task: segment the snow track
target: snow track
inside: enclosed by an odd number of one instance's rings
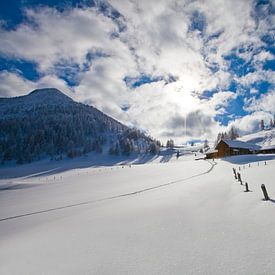
[[[27,182],[38,187],[7,190],[0,192],[0,246],[0,274],[67,274],[149,274],[222,274],[226,275],[275,274],[274,230],[275,224],[274,215],[275,203],[262,201],[263,196],[260,185],[264,183],[271,198],[275,197],[274,174],[275,160],[268,160],[266,166],[264,163],[242,166],[242,178],[249,183],[250,192],[243,192],[243,187],[233,178],[232,167],[237,167],[227,161],[217,160],[197,161],[183,158],[163,164],[157,163],[124,167],[79,169],[63,172],[62,179],[53,181],[54,175],[26,179]],[[240,163],[253,161],[255,156],[238,157]]]
[[[91,200],[63,206],[52,208],[47,209],[39,211],[36,211],[8,217],[2,218],[1,217],[0,222],[3,222],[9,220],[21,218],[51,212],[61,210],[69,208],[77,207],[89,204],[94,204],[94,203],[106,201],[120,198],[139,194],[156,189],[162,188],[171,185],[181,182],[185,181],[198,177],[202,176],[211,172],[217,163],[213,161],[205,160],[210,164],[210,168],[206,171],[189,177],[176,180],[166,183],[143,189],[131,192],[118,195],[104,198],[95,200]],[[25,177],[28,178],[30,177]]]

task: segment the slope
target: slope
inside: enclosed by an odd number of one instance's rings
[[[232,165],[219,159],[212,172],[204,174],[209,170],[210,164],[205,161],[186,160],[162,164],[150,164],[127,167],[94,168],[73,170],[66,173],[28,178],[23,181],[29,188],[10,190],[0,192],[0,218],[76,204],[76,206],[0,221],[1,234],[0,239],[1,247],[0,256],[1,264],[0,271],[4,274],[36,274],[40,273],[61,274],[274,274],[274,250],[272,241],[275,237],[274,229],[275,223],[273,218],[274,203],[262,201],[260,183],[265,182],[271,197],[275,197],[275,190],[272,177],[275,161],[253,165],[241,170],[244,179],[248,181],[252,192],[245,193],[242,186],[233,178]],[[133,192],[173,181],[176,183],[138,193]]]
[[[59,160],[67,156],[72,158],[77,156],[84,155],[92,151],[100,153],[105,149],[110,151],[114,154],[128,154],[135,150],[147,150],[153,141],[153,140],[137,130],[128,127],[101,112],[94,107],[75,102],[73,100],[56,89],[49,88],[32,91],[29,95],[13,98],[4,98],[0,99],[0,160],[3,163],[14,160],[19,164],[33,161],[48,157]]]
[[[270,146],[275,146],[275,130],[273,127],[272,129],[260,131],[252,134],[246,135],[238,139],[249,143],[257,144],[257,145],[265,147]]]

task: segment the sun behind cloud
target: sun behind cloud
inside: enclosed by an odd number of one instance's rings
[[[201,1],[133,1],[111,0],[109,1],[69,1],[61,5],[59,1],[39,1],[35,5],[30,0],[13,7],[1,2],[2,7],[0,31],[1,42],[0,47],[1,68],[0,75],[0,96],[5,97],[26,94],[35,88],[48,87],[56,87],[81,102],[93,105],[104,112],[125,123],[145,130],[152,135],[164,141],[171,136],[180,143],[192,139],[213,139],[218,131],[232,125],[237,126],[242,134],[254,130],[260,119],[269,119],[274,113],[274,54],[274,18],[272,1],[219,1],[215,0]]]

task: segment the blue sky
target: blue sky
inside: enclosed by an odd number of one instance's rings
[[[32,0],[13,0],[0,2],[0,96],[5,97],[23,95],[38,87],[56,87],[76,100],[94,106],[125,123],[144,129],[154,136],[161,139],[172,138],[180,142],[192,139],[213,139],[219,131],[224,131],[233,124],[244,134],[257,130],[261,118],[268,122],[274,116],[275,96],[274,86],[275,52],[274,37],[275,33],[274,4],[270,1],[254,1],[246,0],[220,1],[216,0],[200,1],[131,1],[116,0],[104,1],[50,0],[46,1]]]

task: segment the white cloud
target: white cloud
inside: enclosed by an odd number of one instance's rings
[[[270,119],[274,118],[273,117],[270,113],[262,111],[259,111],[245,116],[241,118],[236,119],[234,122],[230,123],[229,127],[228,128],[231,126],[235,126],[239,131],[240,134],[243,135],[248,134],[254,132],[256,132],[260,130],[260,121],[263,120],[267,123],[269,123]]]
[[[235,99],[237,98],[237,94],[229,91],[225,91],[223,92],[215,93],[212,97],[210,101],[208,103],[210,106],[210,108],[214,108],[227,107],[230,101]]]
[[[251,89],[250,90],[250,94],[257,94],[259,91],[257,89],[253,88]]]
[[[8,71],[2,71],[0,74],[1,91],[0,96],[3,97],[11,97],[23,95],[24,95],[35,88],[32,82],[25,79],[20,76],[19,74],[7,72]]]
[[[68,60],[76,63],[81,64],[85,61],[85,57],[88,52],[97,49],[106,49],[107,52],[111,50],[110,39],[110,33],[117,29],[113,21],[97,13],[92,9],[74,9],[61,13],[54,9],[46,8],[33,10],[26,10],[26,15],[32,23],[24,24],[19,25],[15,31],[8,31],[3,28],[0,31],[1,40],[0,51],[2,54],[17,58],[20,58],[36,62],[39,66],[40,72],[46,72],[54,67],[55,64],[61,60]]]
[[[31,91],[35,89],[50,87],[54,87],[60,90],[69,96],[75,99],[77,98],[71,89],[67,85],[65,81],[57,77],[52,75],[48,75],[43,77],[36,81],[30,81],[23,78],[20,74],[15,72],[13,73],[5,71],[0,72],[1,93],[1,97],[10,97],[26,95]]]
[[[158,138],[168,138],[165,134],[174,130],[179,141],[184,139],[181,124],[177,130],[173,122],[170,126],[168,121],[179,121],[188,116],[194,121],[207,122],[208,130],[188,131],[190,137],[205,138],[205,134],[213,137],[221,125],[214,121],[214,117],[225,112],[229,103],[237,98],[237,93],[227,91],[232,79],[244,87],[260,80],[272,79],[274,72],[261,70],[263,62],[271,57],[267,51],[258,52],[263,43],[260,39],[260,35],[270,32],[270,26],[264,16],[256,20],[253,14],[254,1],[246,0],[223,1],[219,0],[199,1],[165,1],[132,0],[127,2],[120,0],[109,0],[110,4],[123,15],[115,21],[105,16],[94,8],[75,8],[60,12],[54,9],[44,8],[25,11],[29,23],[23,23],[13,30],[0,29],[0,54],[7,57],[26,60],[36,63],[42,78],[36,81],[30,81],[23,78],[21,74],[4,72],[0,74],[1,85],[0,90],[1,96],[22,95],[37,87],[54,86],[69,94],[76,100],[91,104],[110,115],[124,122],[143,128]],[[251,60],[258,70],[243,77],[233,77],[228,71],[228,64],[224,59],[224,55],[229,55],[238,48],[251,49],[253,50],[237,54],[246,60]],[[132,88],[127,86],[124,81],[125,77],[139,77],[143,75],[166,78],[172,75],[177,81],[167,84],[164,80]],[[77,83],[72,92],[60,75],[60,66],[74,71]],[[203,31],[189,31],[194,11],[200,11],[205,21]],[[206,90],[218,90],[209,100],[200,100],[192,95],[195,94],[201,95]],[[117,21],[127,27],[120,33]],[[126,104],[131,108],[126,112],[120,109]],[[93,55],[92,60],[86,60],[89,53]],[[212,70],[213,65],[217,70]]]
[[[275,72],[270,70],[264,71],[266,70],[257,70],[257,71],[250,73],[249,73],[244,76],[237,78],[236,76],[235,80],[241,85],[245,87],[250,87],[251,84],[261,81],[273,81],[275,78]]]
[[[273,114],[275,114],[275,108],[274,110],[275,102],[275,91],[273,90],[266,94],[261,95],[261,96],[257,101],[253,96],[250,101],[247,102],[246,110],[251,112],[256,111],[262,111],[269,112]]]

